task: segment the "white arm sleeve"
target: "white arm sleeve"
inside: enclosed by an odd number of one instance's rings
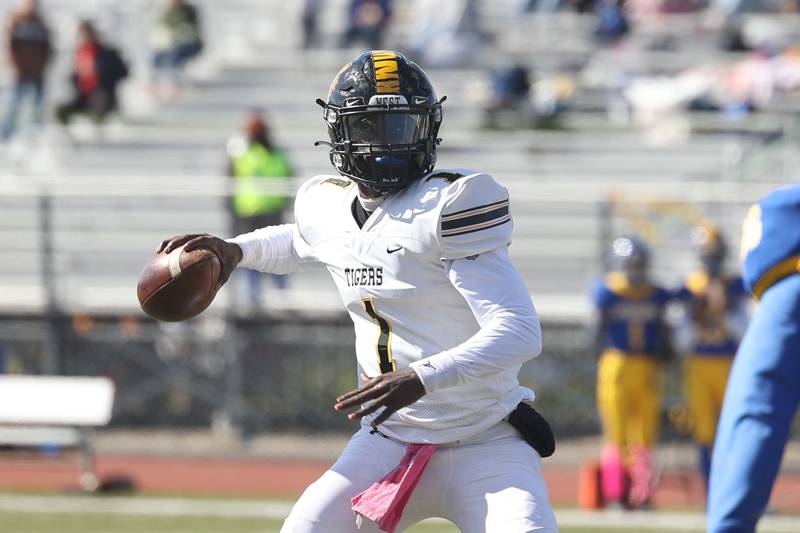
[[[467,301],[480,326],[480,330],[469,339],[454,348],[415,362],[410,365],[418,375],[428,393],[488,377],[540,355],[542,348],[542,337],[540,323],[528,291],[519,273],[510,261],[506,246],[479,255],[473,259],[459,259],[445,262],[450,281]]]
[[[298,271],[303,263],[318,261],[311,248],[300,234],[296,224],[283,224],[285,225],[269,226],[227,240],[227,242],[238,244],[242,250],[243,256],[238,266],[254,270],[276,274],[286,274]]]

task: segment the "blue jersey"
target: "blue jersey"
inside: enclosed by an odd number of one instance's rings
[[[743,274],[745,284],[757,300],[773,284],[789,275],[800,272],[800,184],[774,190],[750,208],[743,225],[742,240],[742,251],[744,255]]]
[[[594,290],[594,302],[597,309],[608,317],[604,332],[606,348],[619,350],[624,352],[656,356],[660,349],[659,340],[662,336],[663,319],[665,307],[671,296],[667,290],[650,284],[634,287],[629,284],[625,275],[618,272],[611,272],[605,279],[598,281]]]
[[[733,356],[737,348],[742,331],[732,331],[727,312],[719,316],[705,316],[703,328],[697,324],[694,325],[696,340],[692,349],[693,355],[706,356]],[[676,298],[688,305],[690,305],[704,295],[711,280],[706,272],[699,270],[688,275],[683,286],[676,294]],[[738,276],[728,276],[721,279],[724,285],[726,298],[728,305],[728,311],[742,311],[742,303],[747,294],[742,278]]]

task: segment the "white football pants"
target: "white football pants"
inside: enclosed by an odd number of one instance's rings
[[[497,426],[468,439],[439,447],[432,457],[405,509],[397,531],[401,531],[422,520],[433,517],[445,518],[458,526],[462,533],[558,533],[557,524],[548,500],[548,493],[540,468],[540,457],[507,422],[500,422]],[[283,525],[280,533],[379,533],[377,526],[365,517],[359,530],[356,524],[356,516],[351,509],[351,498],[384,476],[399,463],[405,452],[405,445],[363,429],[354,435],[335,464],[303,493]]]

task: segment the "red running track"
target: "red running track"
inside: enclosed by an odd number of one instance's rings
[[[261,496],[266,497],[295,498],[329,466],[330,462],[314,461],[262,459],[235,459],[105,455],[97,457],[97,470],[101,479],[119,475],[130,477],[139,491],[147,492],[200,495]],[[78,485],[78,460],[39,457],[33,458],[0,457],[0,490],[75,490]],[[658,506],[674,508],[702,508],[704,495],[699,477],[693,472],[667,472],[662,476],[655,495],[655,502]],[[559,506],[577,506],[578,468],[548,467],[546,459],[542,465],[553,505]],[[782,512],[800,513],[800,474],[783,472],[774,490],[771,507]]]

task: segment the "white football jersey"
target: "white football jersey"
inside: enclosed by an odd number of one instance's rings
[[[355,326],[358,373],[370,376],[408,367],[411,363],[453,348],[472,337],[481,328],[466,301],[447,277],[445,262],[465,258],[509,246],[513,226],[507,190],[487,174],[460,169],[438,170],[385,199],[360,229],[352,212],[359,191],[354,183],[339,176],[316,176],[299,189],[295,204],[296,226],[293,245],[301,259],[322,262],[330,272]],[[443,443],[462,439],[488,428],[506,416],[523,399],[533,399],[533,392],[518,385],[519,363],[491,376],[426,394],[420,400],[392,415],[379,429],[387,435],[406,442]]]

